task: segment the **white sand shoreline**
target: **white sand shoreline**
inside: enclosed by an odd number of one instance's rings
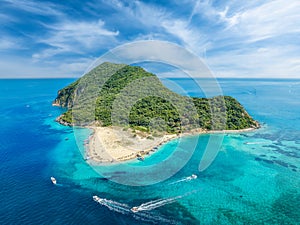
[[[120,127],[100,127],[90,126],[86,128],[93,129],[93,133],[90,136],[88,142],[85,143],[86,147],[85,154],[86,154],[85,158],[90,164],[95,165],[99,165],[115,163],[119,163],[130,160],[138,158],[142,159],[147,155],[158,150],[158,147],[174,139],[179,138],[186,136],[191,136],[205,134],[224,134],[241,133],[254,131],[259,128],[250,128],[238,130],[230,130],[208,131],[200,129],[193,130],[189,132],[180,134],[165,134],[160,137],[151,137],[151,139],[147,138],[146,134],[142,132],[134,131],[136,133],[132,133],[132,130],[125,130]]]

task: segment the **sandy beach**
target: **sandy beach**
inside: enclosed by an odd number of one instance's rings
[[[178,137],[176,134],[167,134],[160,137],[153,137],[152,135],[150,139],[148,134],[147,136],[145,133],[136,131],[133,134],[132,130],[124,130],[119,127],[89,127],[95,131],[90,137],[88,142],[86,154],[86,158],[89,162],[104,163],[110,163],[124,161],[131,159],[140,157],[143,158],[143,156],[149,154],[149,152],[156,150],[158,146],[175,138]]]
[[[115,163],[120,162],[140,157],[142,160],[144,156],[156,151],[159,146],[173,139],[189,135],[195,135],[213,133],[234,133],[249,132],[258,128],[251,128],[240,130],[205,131],[207,130],[198,129],[185,133],[179,135],[175,134],[163,134],[158,137],[154,137],[144,132],[137,131],[133,131],[132,129],[125,130],[120,127],[90,127],[88,128],[93,129],[93,133],[86,144],[86,154],[85,158],[90,164]]]

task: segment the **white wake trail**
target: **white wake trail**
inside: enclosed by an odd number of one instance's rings
[[[106,199],[96,200],[94,198],[94,202],[95,201],[101,205],[106,207],[110,210],[119,213],[126,215],[133,215],[133,217],[137,220],[145,221],[146,222],[156,224],[176,224],[175,222],[171,220],[160,215],[154,215],[150,212],[140,212],[136,214],[132,214],[132,212],[127,204],[120,203],[115,201]],[[155,204],[156,202],[163,201],[160,199],[158,200],[152,201],[144,204],[147,206],[148,205]]]
[[[141,206],[145,207],[150,205],[155,204],[162,201],[164,199],[159,199],[151,201],[141,204]]]
[[[115,201],[104,199],[100,200],[102,201],[95,201],[102,205],[113,211],[120,212],[118,213],[126,214],[130,213],[130,207],[126,204],[120,203]]]
[[[256,145],[269,144],[269,142],[246,142],[243,144],[250,145]]]
[[[168,185],[170,185],[182,182],[187,181],[187,178],[183,178],[185,179],[181,179],[177,181],[173,182]]]
[[[167,204],[170,204],[176,201],[176,200],[181,198],[185,196],[184,194],[183,196],[179,196],[171,198],[164,199],[160,199],[144,203],[137,207],[138,211],[147,211],[152,210],[159,207],[163,206]]]
[[[174,182],[169,183],[169,185],[171,185],[183,182],[190,181],[196,179],[197,179],[197,175],[193,174],[192,175],[179,180]]]

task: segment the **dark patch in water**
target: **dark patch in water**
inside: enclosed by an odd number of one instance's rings
[[[300,156],[295,152],[288,152],[281,149],[279,150],[275,150],[275,152],[277,152],[286,156],[296,158],[300,158]]]
[[[274,149],[274,151],[278,151],[282,149],[281,148],[275,145],[264,145],[261,147],[270,148]]]
[[[295,169],[298,168],[297,166],[293,165],[289,165],[290,167]]]
[[[289,164],[279,160],[274,160],[275,163],[279,165],[283,166],[287,168],[289,167]]]
[[[175,211],[178,216],[176,220],[179,220],[174,224],[200,224],[200,221],[189,212],[189,209],[188,209],[177,202],[175,202],[173,203],[164,207],[161,207],[160,210],[161,213],[168,218],[170,218],[174,217],[174,213]]]
[[[299,205],[300,199],[300,195],[292,190],[290,192],[281,194],[279,198],[274,201],[271,208],[277,223],[275,224],[299,224],[300,218],[300,210]]]
[[[279,136],[280,135],[274,134],[257,134],[259,133],[255,134],[251,137],[258,139],[264,139],[273,141],[277,141]]]
[[[263,147],[275,149],[273,151],[289,157],[298,158],[300,158],[300,157],[297,152],[286,151],[275,145],[264,145]]]
[[[300,151],[300,148],[293,146],[288,146],[289,149],[292,149],[296,151]]]
[[[269,164],[273,164],[274,162],[272,160],[264,159],[257,157],[255,157],[255,160],[258,161],[262,161]]]
[[[241,224],[257,224],[257,222],[255,219],[248,216],[246,214],[240,213],[237,212],[232,209],[227,208],[223,207],[225,208],[218,208],[217,211],[217,215],[210,224],[225,224],[224,221],[226,221],[226,224],[240,224],[236,221],[243,221]]]
[[[286,130],[285,134],[281,133],[283,132],[271,133],[265,133],[263,134],[259,133],[255,133],[252,137],[254,138],[272,140],[270,141],[275,141],[280,145],[282,145],[282,141],[295,141],[296,144],[297,142],[294,140],[298,140],[299,135],[300,137],[300,133],[298,130],[298,132],[294,130]],[[299,143],[300,145],[300,141],[298,141],[298,145]]]
[[[274,164],[274,162],[272,160],[262,159],[263,162],[270,164]]]

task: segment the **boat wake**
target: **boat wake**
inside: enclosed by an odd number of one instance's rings
[[[126,215],[132,215],[136,220],[140,220],[145,222],[149,222],[155,224],[162,224],[160,223],[167,224],[176,224],[176,222],[165,217],[160,215],[156,215],[152,213],[148,212],[142,212],[134,213],[133,215],[131,208],[126,204],[117,202],[112,200],[104,199],[100,198],[96,196],[93,196],[94,201],[95,201],[103,206],[107,207],[109,210]],[[152,202],[158,202],[158,200],[154,201]],[[148,204],[150,205],[150,201]]]
[[[178,183],[190,181],[196,179],[197,179],[197,175],[193,174],[192,175],[179,180],[171,183],[169,185],[177,184]]]
[[[178,196],[170,198],[160,199],[151,201],[144,203],[139,206],[138,206],[131,208],[131,211],[135,213],[137,212],[144,211],[149,211],[165,205],[170,204],[176,201],[177,200],[187,196],[193,193],[197,192],[197,190],[196,190],[189,192],[183,195]]]
[[[126,204],[120,203],[112,200],[97,198],[99,197],[95,196],[93,197],[94,201],[95,201],[104,206],[113,211],[115,211],[122,214],[126,214],[130,213],[130,207]]]
[[[71,187],[71,185],[67,184],[62,184],[57,182],[56,178],[52,177],[50,178],[53,185],[60,187]]]
[[[269,144],[268,142],[246,142],[243,144],[250,145],[256,145]]]
[[[156,200],[141,204],[141,205],[136,207],[137,209],[137,211],[147,211],[152,210],[159,207],[163,206],[167,204],[170,204],[174,202],[178,199],[183,197],[184,196],[179,196],[177,197],[165,199],[160,199]]]

